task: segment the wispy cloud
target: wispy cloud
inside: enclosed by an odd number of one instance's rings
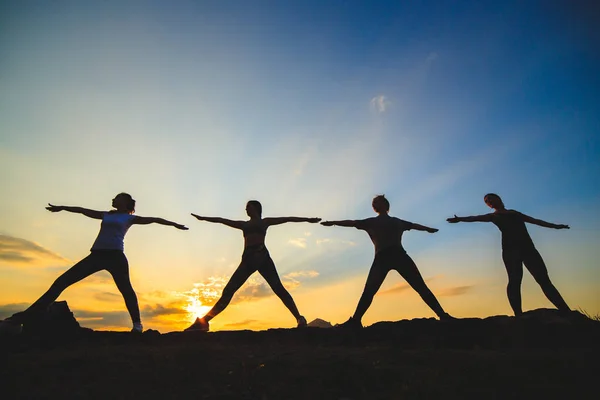
[[[467,286],[460,286],[447,288],[442,290],[438,291],[437,295],[441,297],[444,297],[457,296],[465,294],[471,290],[474,286],[473,285],[469,285]]]
[[[445,297],[458,296],[463,295],[469,292],[474,286],[472,285],[463,286],[449,287],[447,288],[434,290],[434,294],[439,297]],[[379,291],[377,294],[379,295],[394,294],[405,292],[407,290],[412,289],[410,285],[405,282],[401,282],[387,289]],[[425,281],[430,282],[435,278],[430,278]]]
[[[12,304],[8,304],[0,305],[0,319],[4,319],[12,315],[17,312],[25,310],[30,304],[26,303],[10,303]]]
[[[301,155],[293,171],[295,175],[299,176],[304,174],[306,167],[309,163],[314,157],[317,151],[316,147],[315,146],[311,146],[310,148]]]
[[[466,177],[483,168],[487,165],[493,164],[500,160],[510,151],[524,144],[521,138],[506,139],[502,144],[496,143],[478,152],[472,156],[459,159],[453,164],[440,168],[438,172],[433,173],[412,188],[412,190],[401,198],[395,207],[402,208],[406,208],[420,202],[425,198],[429,197],[448,189]]]
[[[258,320],[249,319],[238,322],[234,322],[223,325],[224,328],[233,328],[238,329],[236,328],[257,329],[263,329],[270,326],[271,325],[267,322]]]
[[[131,325],[131,318],[126,310],[118,311],[101,311],[81,309],[72,310],[75,317],[81,326],[96,329],[105,329],[115,327],[127,327]]]
[[[307,242],[306,238],[296,238],[288,240],[288,243],[294,246],[305,249],[307,246]]]
[[[294,279],[299,278],[314,278],[320,275],[319,274],[318,272],[313,270],[304,270],[302,271],[292,272],[285,275],[284,278]]]
[[[69,260],[56,253],[43,247],[38,244],[28,240],[5,235],[0,235],[0,261],[6,261],[12,263],[16,263],[34,265],[44,265],[69,262]]]
[[[146,305],[142,307],[141,312],[142,316],[150,319],[161,316],[170,316],[175,315],[182,316],[187,314],[187,311],[183,308],[183,304],[179,302],[171,302],[166,305],[160,304],[150,305]]]
[[[230,277],[211,277],[207,281],[194,284],[194,288],[188,291],[182,292],[176,292],[175,296],[181,299],[184,303],[181,307],[192,313],[198,313],[198,310],[202,308],[206,311],[220,298],[222,291]],[[232,304],[259,300],[274,295],[273,291],[265,280],[261,277],[256,275],[249,278],[233,297]],[[291,272],[281,276],[281,281],[284,287],[288,290],[293,290],[300,286],[303,280],[318,277],[319,273],[313,270],[301,270]]]
[[[228,281],[228,277],[209,277],[205,282],[194,283],[194,286],[191,290],[183,292],[176,292],[175,295],[189,302],[197,302],[199,306],[211,306],[217,301],[220,296],[223,289]]]
[[[377,294],[378,295],[394,294],[403,292],[409,289],[411,289],[411,286],[407,283],[399,283],[387,289],[379,291]]]
[[[378,113],[383,113],[388,109],[391,104],[391,103],[385,95],[380,95],[373,97],[370,102],[370,105],[372,110],[377,112]]]
[[[94,299],[105,302],[112,302],[123,301],[121,295],[115,293],[107,292],[101,292],[94,295]]]
[[[315,240],[315,243],[320,246],[323,245],[337,245],[354,246],[357,244],[356,243],[352,241],[343,240],[327,238],[321,238]]]
[[[80,325],[94,329],[109,329],[122,327],[127,329],[131,324],[131,318],[123,305],[123,310],[113,311],[94,310],[84,309],[74,309],[73,312]],[[150,305],[145,305],[140,308],[140,312],[142,321],[146,326],[158,324],[168,326],[179,323],[188,323],[187,312],[182,302],[173,301],[162,304],[159,303]]]
[[[272,290],[269,286],[264,280],[256,278],[250,278],[234,296],[233,303],[237,303],[253,301],[272,296],[274,294]],[[282,280],[283,285],[286,289],[291,290],[295,288],[293,284],[291,288],[286,282]]]
[[[434,52],[430,52],[426,59],[426,61],[429,63],[431,63],[438,59],[438,53]]]

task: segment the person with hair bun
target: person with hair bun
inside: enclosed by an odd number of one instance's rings
[[[234,295],[254,272],[258,271],[263,277],[274,292],[280,299],[296,319],[298,328],[306,327],[307,323],[305,317],[301,315],[291,295],[283,285],[276,270],[275,265],[265,245],[265,238],[268,227],[290,222],[304,222],[315,223],[319,222],[321,218],[290,217],[262,218],[262,204],[256,200],[249,200],[246,205],[246,212],[250,219],[246,221],[236,221],[218,217],[205,217],[194,214],[190,214],[200,221],[223,224],[230,227],[242,230],[244,238],[244,249],[240,263],[223,290],[221,296],[214,306],[202,317],[197,317],[194,323],[184,331],[209,331],[209,321],[223,311],[228,305]]]
[[[375,295],[381,286],[390,270],[395,269],[421,297],[440,319],[444,320],[453,319],[449,314],[445,312],[432,292],[427,286],[414,262],[406,252],[401,243],[403,231],[414,230],[425,231],[433,234],[439,230],[396,218],[389,215],[390,202],[382,195],[377,195],[372,202],[372,208],[379,216],[361,220],[326,221],[320,223],[325,226],[333,226],[352,227],[366,231],[369,235],[375,247],[375,256],[363,291],[354,314],[349,320],[337,326],[344,328],[362,328],[362,318],[370,306]]]
[[[455,216],[446,220],[451,223],[466,222],[491,222],[498,227],[502,235],[502,256],[508,276],[507,294],[509,302],[515,316],[520,316],[522,312],[521,291],[521,284],[523,276],[523,263],[529,271],[541,288],[543,292],[553,305],[563,312],[571,310],[550,280],[546,266],[540,254],[535,247],[526,227],[525,222],[548,228],[559,229],[569,229],[568,225],[550,223],[542,220],[536,219],[512,209],[506,209],[501,197],[494,193],[489,193],[484,196],[484,201],[494,212],[482,215],[463,217]]]
[[[45,293],[26,310],[15,314],[2,322],[3,324],[20,325],[39,318],[51,303],[55,301],[66,288],[99,271],[106,270],[111,274],[117,287],[124,299],[133,324],[132,332],[140,333],[143,331],[137,297],[130,281],[128,261],[124,253],[124,237],[131,225],[144,225],[154,223],[170,226],[183,230],[189,229],[183,225],[160,218],[135,216],[135,200],[128,193],[119,193],[112,201],[113,210],[107,211],[96,211],[80,207],[49,205],[45,208],[52,212],[66,211],[85,215],[90,218],[102,220],[100,231],[91,249],[91,253],[57,278],[46,293]]]

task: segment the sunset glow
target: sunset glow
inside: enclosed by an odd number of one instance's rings
[[[263,217],[317,217],[329,220],[360,219],[374,216],[370,200],[379,193],[387,195],[393,216],[439,229],[435,234],[408,230],[402,243],[446,311],[460,318],[512,313],[506,297],[507,274],[502,261],[500,232],[492,223],[448,224],[447,217],[489,213],[483,195],[497,192],[508,206],[535,218],[572,227],[559,231],[529,224],[529,233],[546,263],[551,279],[571,308],[600,315],[600,211],[600,112],[599,61],[584,27],[564,21],[565,13],[528,2],[496,2],[467,11],[453,2],[382,2],[269,2],[234,1],[228,2],[4,2],[0,7],[2,73],[0,83],[0,197],[0,319],[24,309],[45,292],[59,275],[87,256],[100,228],[100,221],[78,214],[46,211],[47,203],[108,211],[115,194],[126,191],[136,200],[135,215],[167,219],[189,227],[189,231],[159,224],[133,225],[125,237],[125,252],[144,327],[163,331],[180,330],[212,307],[240,262],[245,240],[242,231],[220,224],[199,221],[189,214],[247,220],[246,201],[257,198],[263,205]],[[265,242],[282,282],[307,320],[319,318],[335,323],[345,321],[354,311],[373,260],[373,245],[365,231],[298,222],[269,227]],[[296,320],[257,271],[240,289],[224,312],[211,321],[211,329],[263,329],[295,326]],[[105,270],[79,282],[60,294],[86,327],[130,329],[131,319],[111,275]],[[392,270],[362,322],[434,316],[419,296]],[[522,285],[523,309],[553,307],[527,271]]]
[[[185,309],[189,314],[190,321],[203,317],[211,308],[215,301],[219,298],[223,288],[226,283],[226,279],[224,278],[211,277],[207,283],[198,283],[194,284],[194,288],[189,291],[180,294],[187,302]]]

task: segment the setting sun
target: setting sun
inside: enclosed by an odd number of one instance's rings
[[[194,288],[180,295],[188,302],[183,308],[186,310],[191,321],[204,316],[211,308],[213,303],[219,298],[226,279],[221,277],[210,277],[206,283],[195,283]]]
[[[210,306],[203,305],[199,299],[189,297],[189,304],[184,308],[188,313],[190,321],[194,321],[196,318],[200,318],[206,314],[210,310]]]

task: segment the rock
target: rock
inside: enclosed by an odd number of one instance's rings
[[[72,335],[80,332],[81,328],[70,309],[66,301],[60,301],[58,302],[54,302],[47,308],[46,312],[42,314],[37,318],[31,320],[23,324],[23,334],[46,335]]]
[[[329,328],[333,327],[331,323],[327,321],[317,318],[307,324],[308,327],[325,328]]]

